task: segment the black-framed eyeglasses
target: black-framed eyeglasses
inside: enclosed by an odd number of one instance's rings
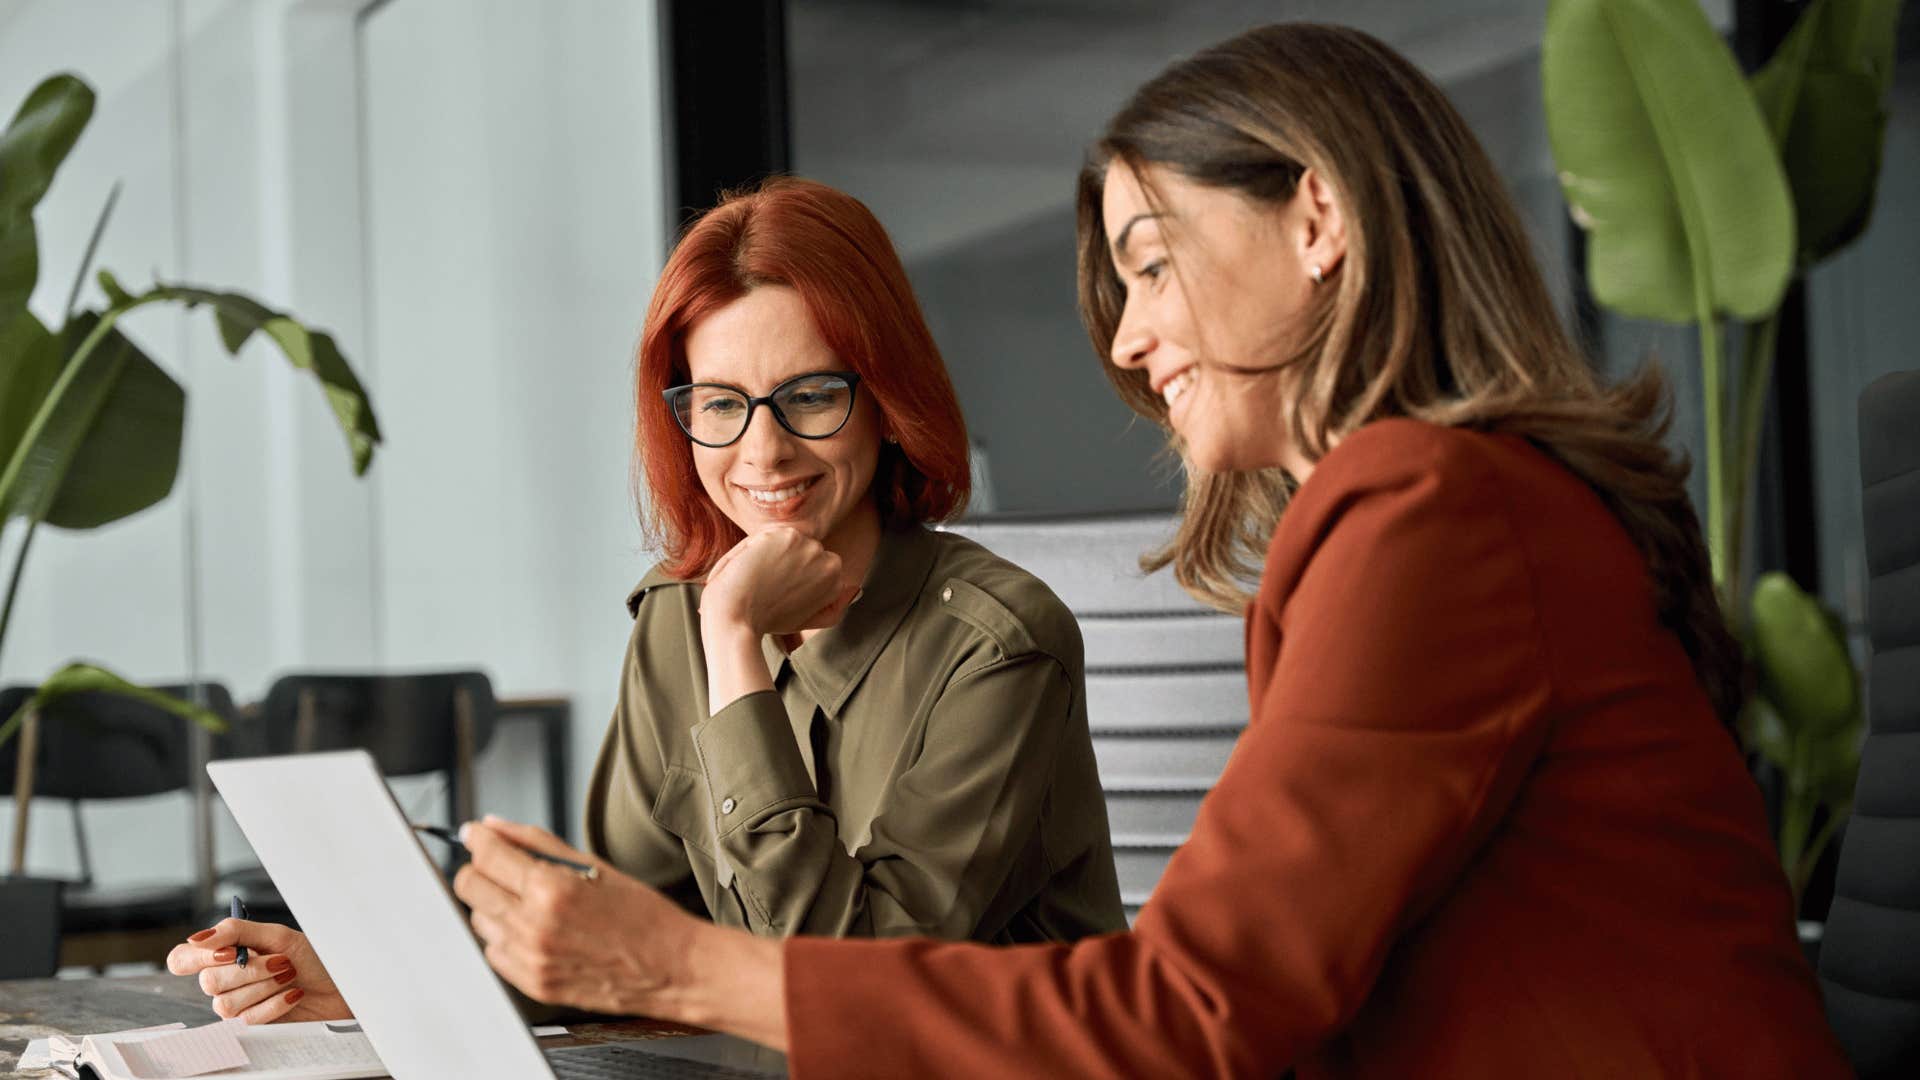
[[[754,397],[737,388],[716,383],[695,383],[666,389],[662,394],[677,423],[693,442],[712,448],[726,447],[739,440],[749,428],[755,406],[767,405],[780,425],[795,437],[817,440],[834,436],[850,418],[860,375],[850,371],[826,371],[800,375],[779,384],[766,396]]]

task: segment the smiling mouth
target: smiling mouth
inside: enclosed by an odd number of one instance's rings
[[[1167,407],[1171,409],[1175,402],[1191,388],[1196,376],[1196,370],[1190,367],[1184,370],[1164,384],[1161,389],[1161,394]]]
[[[817,482],[817,478],[812,478],[774,489],[757,489],[741,487],[756,506],[773,507],[785,504],[803,495]]]

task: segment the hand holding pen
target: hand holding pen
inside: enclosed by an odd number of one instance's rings
[[[230,899],[230,918],[237,920],[250,920],[250,915],[241,897],[237,894],[233,894]],[[236,944],[236,963],[241,968],[246,968],[248,961],[248,950],[245,944]]]
[[[244,901],[230,903],[242,916],[226,918],[175,946],[167,957],[167,970],[178,976],[195,975],[200,990],[211,998],[212,1012],[223,1018],[242,1018],[252,1025],[279,1020],[337,1020],[350,1018],[352,1013],[304,934],[278,923],[250,921]],[[240,963],[243,955],[251,960],[245,967]]]
[[[583,879],[591,881],[598,879],[599,871],[596,866],[549,854],[530,848],[522,848],[525,853],[533,858],[571,870]],[[416,823],[411,826],[415,832],[432,836],[448,844],[456,851],[470,855],[461,835],[445,828],[433,825]]]

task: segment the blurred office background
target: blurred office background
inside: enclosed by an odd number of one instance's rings
[[[334,332],[366,382],[387,438],[367,478],[356,482],[323,399],[264,351],[229,360],[204,314],[140,313],[130,328],[190,391],[188,446],[176,496],[119,526],[39,538],[0,668],[0,682],[33,682],[72,656],[99,658],[142,680],[216,679],[251,698],[282,670],[483,668],[501,693],[571,697],[573,817],[610,708],[628,625],[621,599],[648,566],[629,489],[630,358],[653,279],[678,224],[722,187],[784,169],[840,186],[868,202],[895,238],[959,388],[987,480],[982,505],[1002,514],[1170,510],[1180,482],[1154,431],[1133,421],[1108,390],[1074,312],[1072,189],[1084,147],[1130,89],[1175,57],[1267,20],[1323,18],[1362,27],[1404,51],[1448,89],[1508,179],[1566,315],[1614,373],[1655,354],[1679,385],[1675,438],[1700,457],[1694,333],[1598,313],[1583,293],[1580,246],[1556,184],[1539,96],[1540,0],[897,0],[805,0],[722,4],[605,0],[0,0],[0,99],[10,107],[49,72],[74,70],[100,91],[96,118],[37,214],[45,257],[36,308],[58,306],[109,187],[126,185],[98,261],[139,282],[149,275],[238,287]],[[1854,400],[1878,374],[1911,366],[1920,331],[1920,70],[1912,5],[1905,18],[1876,221],[1861,243],[1811,274],[1802,303],[1804,329],[1770,425],[1757,550],[1763,567],[1788,567],[1858,626],[1863,615]],[[190,859],[184,796],[88,810],[96,865],[107,880],[167,878]],[[480,809],[546,822],[536,731],[503,728],[480,761]],[[1781,0],[1705,0],[1707,16],[1746,55],[1764,55],[1798,6]],[[34,817],[30,870],[71,873],[75,852],[60,814]],[[429,780],[401,786],[410,810],[434,817],[439,790]],[[244,842],[222,821],[219,862],[246,862]]]

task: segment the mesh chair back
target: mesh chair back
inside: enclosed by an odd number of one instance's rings
[[[1089,721],[1107,807],[1122,898],[1130,920],[1152,892],[1174,849],[1188,838],[1201,799],[1216,781],[1249,715],[1242,620],[1198,605],[1165,572],[1148,577],[1139,571],[1138,557],[1171,537],[1175,519],[1158,514],[1075,518],[988,518],[950,526],[1042,579],[1076,615],[1085,643]]]
[[[1862,1078],[1920,1075],[1920,371],[1886,376],[1865,390],[1860,400],[1860,432],[1871,654],[1867,691],[1869,734],[1863,747],[1854,807],[1842,846],[1834,899],[1821,949],[1820,972],[1830,1020]]]

